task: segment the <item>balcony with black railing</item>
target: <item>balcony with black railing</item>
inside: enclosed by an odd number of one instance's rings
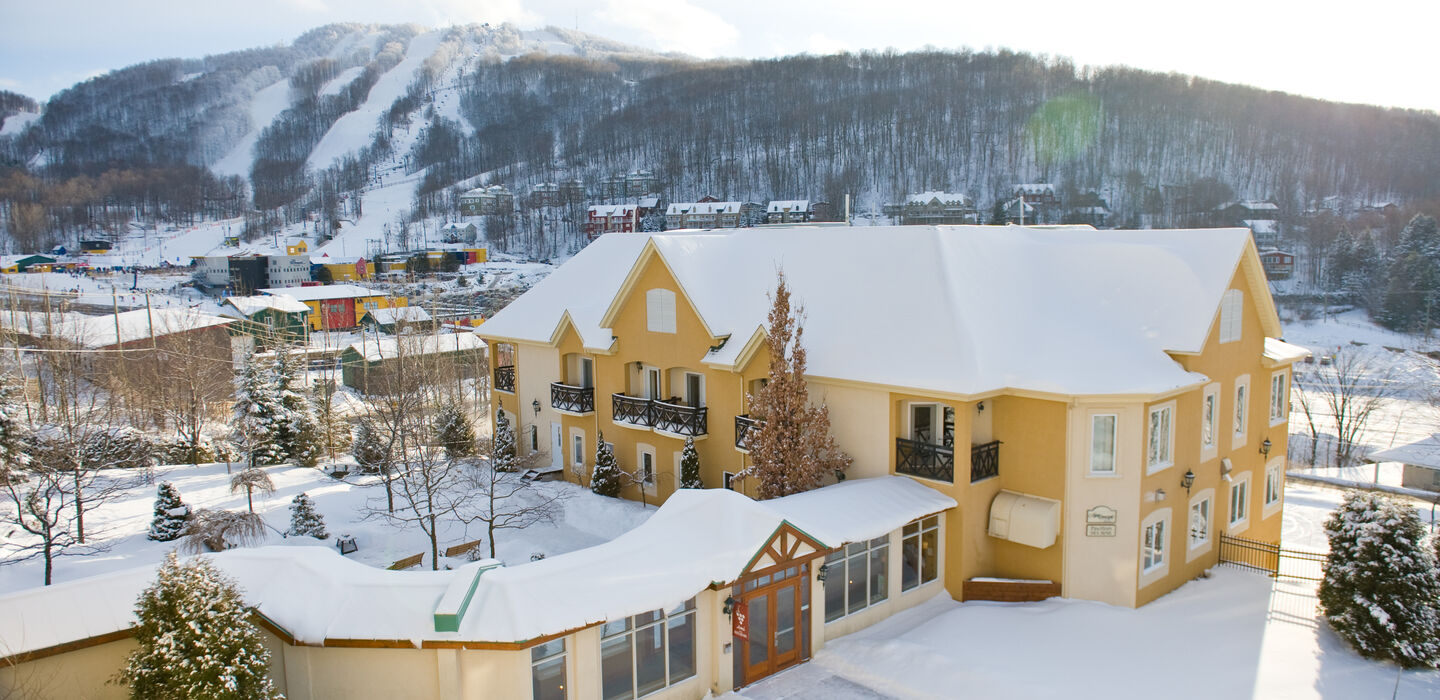
[[[590,387],[580,387],[554,382],[551,386],[551,405],[555,410],[578,414],[586,414],[594,412],[595,408],[594,399],[594,389]]]
[[[896,438],[896,473],[954,483],[954,448],[902,438]],[[971,446],[971,483],[997,476],[999,471],[998,451],[1001,441],[994,441]]]
[[[629,396],[615,393],[612,397],[612,417],[615,422],[632,427],[649,428],[662,432],[685,436],[697,437],[707,435],[707,422],[708,410],[705,406],[693,407],[682,404]]]
[[[494,373],[494,389],[511,393],[515,393],[515,367],[512,365],[495,366]]]
[[[745,443],[746,439],[759,428],[764,425],[764,421],[750,417],[748,414],[735,416],[735,447],[740,451],[749,452],[748,447]]]

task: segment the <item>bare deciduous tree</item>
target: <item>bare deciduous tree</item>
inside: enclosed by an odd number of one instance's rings
[[[1300,394],[1301,406],[1310,422],[1313,445],[1318,449],[1319,437],[1317,422],[1327,411],[1335,429],[1335,443],[1331,464],[1336,467],[1348,466],[1361,457],[1355,451],[1374,413],[1385,405],[1397,390],[1392,371],[1358,350],[1343,350],[1336,353],[1332,362],[1307,372],[1295,372],[1293,376],[1294,390]]]
[[[246,546],[262,542],[265,536],[266,524],[258,514],[216,509],[198,509],[191,515],[185,531],[185,549],[192,552],[219,551],[238,546]]]
[[[524,478],[522,470],[497,468],[493,462],[488,460],[472,472],[472,486],[479,496],[472,520],[486,524],[491,559],[496,557],[496,531],[503,529],[519,529],[543,522],[553,522],[562,514],[564,497],[560,491],[546,493],[537,488],[534,481]],[[484,454],[493,454],[493,445],[488,438],[481,441],[480,448]]]
[[[262,469],[258,467],[249,467],[233,475],[230,484],[231,493],[238,493],[242,488],[245,492],[247,497],[247,504],[249,512],[253,514],[253,491],[258,490],[266,494],[273,494],[276,490],[273,482],[268,474]]]

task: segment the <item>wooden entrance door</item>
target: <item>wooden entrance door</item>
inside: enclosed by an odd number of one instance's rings
[[[808,622],[809,582],[809,564],[801,564],[742,582],[740,599],[748,611],[749,640],[735,639],[741,655],[742,678],[737,678],[737,685],[745,685],[794,665],[808,656],[808,637],[805,633],[805,626]]]

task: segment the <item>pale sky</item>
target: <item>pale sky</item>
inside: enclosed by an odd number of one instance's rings
[[[1440,61],[1434,37],[1440,23],[1440,3],[1433,0],[1304,0],[1203,0],[1185,3],[1160,0],[1031,0],[1024,3],[898,0],[425,0],[0,0],[0,87],[42,99],[80,80],[141,61],[166,57],[193,57],[290,41],[308,29],[332,22],[416,23],[428,26],[509,21],[528,28],[554,24],[657,50],[682,52],[701,57],[766,57],[845,50],[1003,48],[1072,58],[1079,66],[1120,64],[1165,72],[1173,71],[1326,99],[1440,111],[1440,92],[1433,74]]]

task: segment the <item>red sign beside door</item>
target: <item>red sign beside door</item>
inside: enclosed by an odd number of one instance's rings
[[[732,609],[732,629],[734,637],[744,640],[749,640],[749,628],[748,605],[745,601],[741,600],[734,603]]]

